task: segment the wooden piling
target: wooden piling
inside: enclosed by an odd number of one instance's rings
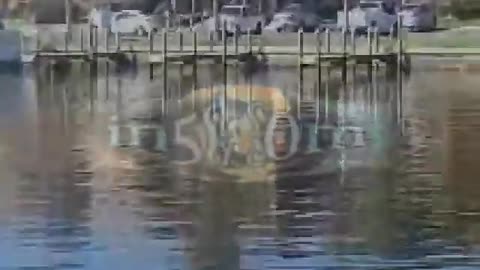
[[[353,27],[350,29],[351,33],[351,51],[352,55],[356,55],[356,31],[355,27]]]
[[[345,58],[346,58],[347,50],[347,30],[346,26],[342,28],[342,53],[344,57]]]
[[[165,29],[162,34],[162,40],[163,44],[162,49],[163,62],[165,65],[167,61],[168,49],[168,33]]]
[[[116,51],[118,52],[121,51],[121,40],[120,35],[118,32],[116,33],[115,34]]]
[[[321,49],[322,45],[321,42],[320,29],[317,29],[316,34],[316,40],[317,60],[317,81],[316,102],[316,121],[318,122],[320,114],[320,101],[321,93],[322,75],[321,54]]]
[[[183,48],[184,38],[183,31],[179,30],[178,34],[179,36],[179,48],[180,52],[183,52]]]
[[[302,27],[298,32],[298,65],[301,66],[303,61],[304,49],[304,33]]]
[[[93,28],[94,26],[90,24],[89,27],[89,28],[88,45],[90,53],[93,49]]]
[[[192,70],[192,81],[193,79],[192,86],[192,107],[194,112],[196,108],[196,97],[195,93],[198,86],[197,87],[198,83],[197,80],[198,80],[197,62],[196,58],[197,52],[196,54],[197,48],[197,32],[193,32],[194,48],[194,58]]]
[[[331,68],[329,64],[326,68],[326,74],[325,97],[324,101],[325,119],[325,124],[327,124],[329,120],[329,98],[330,82]]]
[[[393,42],[395,38],[395,32],[396,28],[395,27],[397,26],[393,25],[390,28],[389,38],[391,42]]]
[[[223,121],[222,122],[222,134],[225,134],[227,129],[227,122],[228,118],[227,113],[227,25],[226,21],[223,21],[222,28],[222,38],[223,48],[222,52],[223,74],[223,88],[222,117]]]
[[[149,44],[149,52],[152,53],[154,52],[154,34],[153,30],[150,30],[148,34]]]
[[[105,52],[108,53],[109,51],[109,45],[110,47],[109,40],[109,32],[107,29],[105,32]]]
[[[304,72],[303,67],[304,66],[300,65],[298,67],[298,80],[297,99],[297,118],[299,119],[301,118],[301,114],[302,104],[304,93],[303,94],[304,78]]]
[[[84,29],[82,28],[80,28],[80,51],[83,52],[84,50]]]
[[[402,31],[403,23],[403,18],[399,13],[398,17],[397,22],[397,69],[397,108],[398,118],[401,129],[402,135],[404,130],[403,111],[403,93],[402,70],[403,48],[403,35]]]
[[[214,32],[213,31],[209,31],[209,46],[210,52],[213,52],[214,35]]]
[[[162,40],[163,44],[162,49],[163,63],[162,67],[163,71],[163,87],[162,106],[162,113],[164,116],[167,112],[168,87],[168,33],[166,29],[164,29],[162,35]]]
[[[325,48],[327,53],[330,53],[331,51],[331,33],[329,28],[328,27],[325,31],[325,40],[326,48]]]
[[[68,52],[69,50],[69,35],[68,28],[66,32],[65,30],[64,40],[65,52]]]
[[[253,53],[252,44],[252,38],[251,29],[248,29],[247,32],[247,39],[248,53],[251,54]]]
[[[149,52],[151,55],[154,51],[154,34],[153,30],[150,30],[148,34],[149,42]],[[154,78],[154,67],[153,63],[150,63],[149,67],[150,75],[150,80],[153,80]]]
[[[196,63],[197,59],[197,53],[198,43],[197,32],[195,31],[193,31],[193,50],[194,62],[195,60],[194,64]]]
[[[378,26],[374,28],[374,45],[375,43],[374,49],[374,53],[377,54],[380,52],[380,39],[379,30]]]
[[[373,51],[372,34],[372,27],[369,26],[367,29],[367,44],[368,48],[369,62],[371,61]]]
[[[222,30],[222,42],[223,46],[222,55],[222,62],[225,66],[227,62],[227,25],[226,21],[223,21]]]
[[[95,26],[94,29],[94,50],[96,54],[98,51],[98,27]]]
[[[239,30],[237,26],[234,33],[234,52],[236,57],[238,57],[239,51],[238,42],[238,38]]]

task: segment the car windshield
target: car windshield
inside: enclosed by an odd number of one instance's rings
[[[238,7],[223,7],[221,11],[222,14],[231,15],[241,15],[242,13],[242,8]]]

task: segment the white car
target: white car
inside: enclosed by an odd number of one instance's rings
[[[418,3],[416,4],[407,4],[403,6],[401,12],[403,19],[402,26],[409,29],[411,31],[430,31],[435,30],[436,26],[436,20],[437,22],[436,15],[434,9],[431,5],[424,3]]]
[[[379,33],[385,34],[389,33],[393,26],[395,26],[397,22],[397,16],[396,11],[394,7],[387,7],[383,1],[361,1],[358,6],[350,10],[348,14],[349,18],[349,27],[354,28],[359,32],[366,32],[368,27],[377,27]],[[343,11],[339,11],[337,17],[337,27],[341,29],[345,28],[345,16]]]
[[[294,32],[298,30],[302,25],[302,24],[298,17],[293,14],[285,13],[276,13],[270,22],[270,23],[263,29],[267,31],[278,32]]]
[[[145,35],[150,32],[153,28],[151,18],[140,11],[136,10],[123,10],[123,11],[116,13],[112,16],[111,29],[112,33],[126,34],[130,34]]]
[[[226,26],[226,31],[230,33],[234,32],[238,29],[241,33],[245,33],[250,30],[257,34],[260,34],[265,23],[265,18],[261,15],[255,14],[249,6],[243,5],[224,5],[221,10],[219,14],[218,29],[221,30],[225,22]],[[209,24],[209,30],[214,32],[215,28],[215,21],[210,19]]]

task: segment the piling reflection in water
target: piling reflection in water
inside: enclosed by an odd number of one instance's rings
[[[432,82],[441,81],[442,74],[422,74],[405,81],[403,94],[399,96],[396,81],[385,68],[374,66],[370,73],[362,66],[347,66],[345,75],[332,67],[323,67],[319,77],[317,70],[304,69],[300,81],[297,71],[272,67],[248,77],[230,66],[225,79],[216,66],[169,66],[168,78],[156,77],[151,82],[149,72],[140,68],[136,74],[117,72],[100,61],[97,66],[74,64],[68,74],[29,71],[0,80],[5,85],[15,78],[14,92],[3,90],[4,100],[9,101],[0,119],[1,167],[4,179],[0,185],[0,250],[2,254],[0,268],[37,267],[65,269],[133,269],[244,269],[338,267],[416,268],[434,264],[440,267],[473,265],[477,263],[475,217],[478,212],[475,201],[472,149],[458,144],[476,145],[468,136],[474,134],[475,106],[469,104],[477,95],[468,89],[451,97],[449,84],[431,86]],[[451,77],[453,81],[469,82],[459,77]],[[403,106],[403,115],[399,115],[397,106]],[[398,120],[405,120],[404,129]]]

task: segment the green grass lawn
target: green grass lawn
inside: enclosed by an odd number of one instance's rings
[[[444,17],[439,19],[438,23],[439,31],[428,33],[408,33],[407,40],[407,48],[459,48],[472,49],[476,48],[480,49],[480,18],[465,20],[461,20],[451,17]]]

